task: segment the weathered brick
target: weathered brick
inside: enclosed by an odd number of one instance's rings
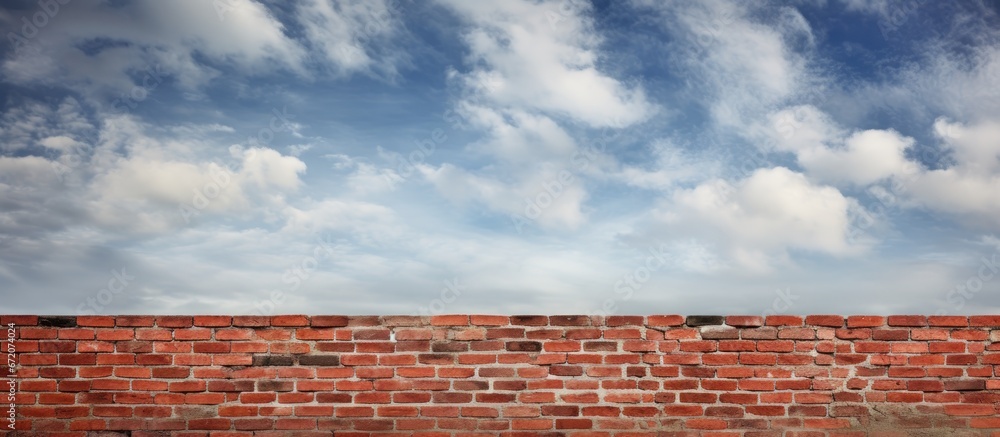
[[[302,355],[297,358],[300,366],[340,366],[340,359],[339,355]]]
[[[510,351],[529,352],[538,352],[542,350],[542,343],[537,341],[511,341],[506,343],[506,349]]]
[[[514,315],[509,318],[511,325],[530,326],[544,326],[548,324],[548,317],[539,315]]]
[[[685,323],[687,326],[696,327],[708,325],[721,325],[725,323],[725,316],[705,315],[692,315],[686,317]]]
[[[294,357],[290,355],[254,355],[252,359],[252,366],[292,366],[294,363]]]
[[[45,327],[57,327],[64,328],[77,326],[77,319],[73,316],[39,316],[37,319],[37,325]]]

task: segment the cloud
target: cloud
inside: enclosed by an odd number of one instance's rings
[[[796,9],[787,7],[767,9],[744,3],[719,0],[700,2],[660,2],[637,0],[633,3],[641,13],[652,9],[662,21],[662,27],[672,38],[665,47],[675,61],[671,64],[681,76],[695,79],[698,104],[706,106],[713,120],[723,126],[744,128],[753,121],[779,104],[802,94],[815,79],[808,69],[814,39],[810,25]]]
[[[622,165],[618,168],[609,172],[612,179],[619,180],[630,186],[651,190],[668,191],[682,183],[707,179],[710,175],[718,173],[718,163],[711,162],[706,154],[687,150],[675,145],[670,140],[660,139],[652,142],[649,147],[652,160],[647,165]]]
[[[96,128],[77,99],[68,96],[56,105],[50,105],[31,100],[26,101],[19,105],[9,107],[0,118],[0,151],[10,152],[35,147],[45,147],[69,153],[74,147],[81,147],[80,142],[94,135]]]
[[[586,220],[583,203],[588,197],[579,162],[584,159],[593,172],[597,166],[589,163],[591,159],[602,160],[589,153],[583,159],[575,137],[568,130],[567,125],[580,124],[589,129],[604,128],[620,129],[648,120],[659,108],[648,101],[640,84],[628,85],[598,70],[601,39],[595,28],[590,7],[582,2],[535,2],[523,1],[473,3],[449,0],[440,2],[457,15],[462,25],[462,41],[468,49],[465,72],[450,68],[447,79],[460,92],[454,109],[468,128],[483,132],[484,138],[469,145],[465,150],[479,158],[493,158],[490,165],[470,170],[451,163],[418,166],[423,177],[446,197],[459,204],[476,203],[511,219],[519,232],[527,225],[536,223],[547,229],[578,229]]]
[[[1000,122],[986,121],[970,125],[939,119],[934,124],[935,136],[942,141],[944,150],[949,153],[953,163],[944,168],[932,169],[924,168],[904,180],[907,195],[914,204],[954,217],[963,223],[981,229],[1000,230],[1000,174]]]
[[[392,39],[401,33],[396,0],[357,1],[353,0],[309,0],[299,4],[296,13],[296,20],[302,24],[309,44],[336,76],[342,76],[357,72],[383,75],[391,78],[397,75],[397,67],[408,62],[406,53],[391,46]]]
[[[810,105],[785,108],[770,115],[770,138],[776,150],[792,152],[810,177],[822,182],[840,184],[868,185],[894,176],[914,171],[915,165],[907,160],[905,152],[913,146],[915,141],[892,130],[871,130],[857,131],[847,134],[846,130],[835,124],[827,115]]]
[[[722,180],[709,181],[690,189],[676,190],[665,209],[659,211],[662,222],[660,234],[695,236],[701,244],[717,248],[728,261],[743,269],[759,272],[769,272],[778,265],[789,264],[789,250],[799,250],[838,256],[855,255],[863,252],[865,248],[849,240],[852,213],[859,208],[856,201],[843,195],[835,188],[811,183],[805,176],[782,167],[756,170],[745,179],[732,183]]]
[[[228,160],[204,152],[221,147],[210,138],[219,128],[196,125],[184,128],[151,126],[131,116],[106,117],[94,133],[79,134],[88,128],[72,99],[47,107],[33,102],[26,105],[30,113],[20,108],[11,109],[2,118],[16,121],[5,134],[22,139],[21,148],[37,151],[38,155],[0,158],[9,205],[0,216],[10,229],[34,229],[31,234],[60,231],[80,226],[90,226],[118,232],[153,233],[166,232],[213,214],[247,213],[264,208],[279,208],[283,206],[285,194],[295,192],[302,184],[299,176],[307,167],[301,160],[264,147],[246,148],[230,147]],[[65,219],[40,219],[47,208],[63,212]],[[22,126],[39,126],[23,132]],[[32,199],[47,199],[47,205]],[[48,229],[37,229],[43,223]]]
[[[576,142],[555,121],[548,117],[534,114],[521,110],[500,111],[492,108],[467,103],[459,105],[458,112],[474,127],[487,131],[488,138],[472,146],[473,151],[492,156],[508,163],[522,164],[544,160],[566,160],[576,149]]]
[[[183,90],[196,90],[220,74],[219,70],[197,59],[204,58],[231,65],[246,74],[260,74],[284,70],[304,75],[303,62],[305,51],[298,43],[286,35],[284,26],[262,4],[248,0],[227,0],[220,2],[186,0],[169,4],[133,2],[118,5],[102,2],[83,2],[64,5],[59,13],[60,24],[44,27],[12,56],[0,65],[6,81],[21,85],[38,84],[69,87],[90,96],[102,96],[130,91],[132,87],[142,85],[142,75],[153,74],[157,79],[169,75]]]
[[[435,168],[424,164],[418,165],[418,169],[424,177],[447,198],[460,204],[477,203],[508,217],[505,221],[520,233],[527,227],[537,224],[548,229],[576,229],[586,221],[586,215],[582,210],[582,205],[588,196],[579,176],[575,176],[568,170],[548,165],[536,166],[516,181],[503,180],[496,176],[479,176],[447,163]]]
[[[301,80],[319,75],[340,77],[359,72],[395,76],[397,66],[408,62],[405,55],[391,46],[392,38],[398,35],[400,25],[390,0],[363,2],[351,0],[311,0],[298,5],[291,17],[304,33],[302,41],[290,36],[289,27],[262,3],[250,0],[225,0],[213,1],[184,0],[168,4],[136,2],[116,4],[104,2],[75,2],[62,6],[56,17],[60,23],[39,29],[0,64],[5,81],[20,85],[37,84],[70,88],[102,105],[111,96],[127,95],[140,86],[148,92],[167,78],[195,99],[207,84],[223,75],[264,76],[290,72]],[[6,16],[5,27],[20,36],[22,23],[14,15]]]
[[[583,2],[531,2],[523,0],[504,2],[471,2],[448,0],[442,2],[457,14],[466,26],[462,37],[470,52],[466,62],[474,67],[465,73],[451,72],[452,76],[464,86],[468,93],[467,98],[500,108],[516,108],[543,112],[585,122],[593,127],[626,126],[645,120],[656,111],[640,86],[629,86],[598,71],[600,39],[594,28],[589,6]]]

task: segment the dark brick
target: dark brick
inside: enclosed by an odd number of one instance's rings
[[[253,355],[253,366],[292,366],[294,361],[292,356],[288,355]]]
[[[951,391],[977,391],[986,389],[986,381],[978,379],[971,379],[967,380],[944,380],[944,390]]]
[[[529,352],[537,352],[541,351],[542,347],[541,342],[535,341],[511,341],[506,343],[506,348],[508,351]]]
[[[454,364],[455,360],[455,356],[451,354],[418,354],[418,362],[422,364]]]
[[[339,355],[303,355],[299,357],[299,365],[306,366],[340,366],[340,359]]]
[[[77,321],[75,316],[40,316],[38,319],[38,326],[57,327],[77,327]]]
[[[548,324],[548,317],[539,315],[516,315],[510,317],[510,324],[513,325],[538,326],[543,326]]]
[[[265,380],[257,382],[257,391],[264,392],[272,391],[279,392],[286,392],[294,390],[294,381]]]
[[[590,352],[613,352],[618,350],[618,342],[608,341],[589,341],[584,343],[584,350]]]
[[[469,350],[469,345],[467,342],[449,341],[433,342],[431,348],[433,352],[465,352]]]
[[[691,315],[686,318],[686,324],[693,327],[697,326],[714,325],[720,325],[724,324],[725,320],[725,316],[707,315]]]

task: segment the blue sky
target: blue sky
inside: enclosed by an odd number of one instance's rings
[[[0,22],[5,38],[0,61],[0,312],[67,314],[175,313],[316,314],[560,313],[615,314],[999,313],[1000,305],[1000,23],[997,2],[792,1],[788,2],[532,1],[307,0],[292,2],[233,0],[158,2],[55,0],[4,2]]]

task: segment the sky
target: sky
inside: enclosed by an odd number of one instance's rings
[[[1000,3],[871,0],[727,1],[445,0],[159,1],[35,0],[2,2],[0,14],[0,259],[0,313],[67,314],[764,314],[1000,314]]]

